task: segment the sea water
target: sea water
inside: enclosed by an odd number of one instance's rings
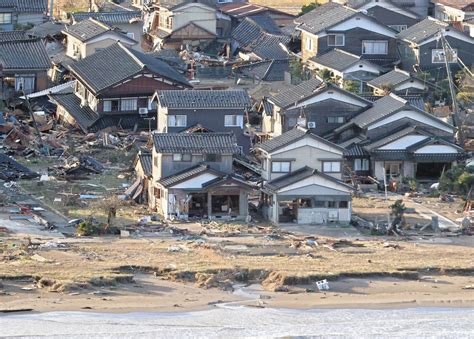
[[[0,316],[0,337],[16,337],[20,336],[28,338],[38,337],[57,338],[139,338],[238,337],[295,337],[299,336],[371,338],[375,337],[418,338],[430,337],[445,338],[474,338],[474,309],[420,308],[382,310],[347,309],[315,310],[302,311],[298,310],[240,307],[232,307],[193,312],[173,313],[131,313],[121,314],[78,312],[57,312],[30,314],[13,314]]]

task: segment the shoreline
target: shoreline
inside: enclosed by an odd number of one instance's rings
[[[474,309],[474,292],[464,287],[474,285],[474,276],[451,276],[443,275],[431,276],[416,280],[376,277],[370,279],[362,278],[343,278],[336,281],[329,281],[330,291],[316,291],[308,292],[309,285],[290,286],[289,292],[271,292],[264,290],[259,284],[247,285],[235,285],[234,292],[228,292],[215,288],[205,289],[197,287],[193,284],[159,279],[149,275],[137,275],[135,284],[123,284],[94,291],[85,291],[70,293],[49,292],[44,289],[28,290],[27,284],[20,282],[4,282],[4,294],[0,296],[1,309],[33,309],[27,312],[0,313],[0,317],[15,314],[40,314],[54,312],[75,312],[113,314],[144,313],[158,313],[179,314],[220,309],[256,308],[263,309],[285,309],[297,311],[354,309],[387,310],[421,308],[439,308]]]

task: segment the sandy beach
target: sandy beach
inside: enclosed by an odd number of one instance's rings
[[[474,276],[424,276],[417,280],[408,280],[393,278],[346,278],[329,282],[330,291],[319,292],[314,284],[292,286],[288,292],[270,292],[265,290],[258,284],[248,285],[235,285],[233,292],[223,291],[215,288],[205,289],[199,288],[189,283],[175,282],[144,274],[135,275],[135,283],[103,288],[94,291],[66,293],[54,293],[41,289],[30,289],[32,285],[21,281],[4,283],[3,293],[0,297],[2,308],[8,310],[31,309],[35,312],[70,311],[86,311],[116,313],[137,312],[182,312],[211,309],[219,305],[243,305],[262,308],[313,309],[318,308],[369,308],[373,309],[427,307],[457,307],[470,308],[474,307],[474,290],[465,287],[474,286]]]

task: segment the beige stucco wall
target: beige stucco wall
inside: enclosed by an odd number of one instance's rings
[[[209,8],[203,6],[199,4],[190,4],[186,6],[180,7],[178,11],[174,12],[173,23],[173,31],[185,26],[191,22],[193,22],[210,32],[216,34],[216,16],[215,11]]]
[[[317,36],[314,35],[307,32],[302,31],[301,38],[301,50],[303,62],[310,58],[316,55],[317,53],[318,44],[318,40]],[[313,41],[312,44],[312,50],[307,49],[307,40],[310,39]]]

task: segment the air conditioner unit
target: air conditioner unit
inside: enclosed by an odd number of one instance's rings
[[[148,108],[144,107],[140,107],[142,108],[139,108],[139,115],[142,116],[147,116],[148,114]]]
[[[308,122],[308,128],[316,128],[316,122]]]

